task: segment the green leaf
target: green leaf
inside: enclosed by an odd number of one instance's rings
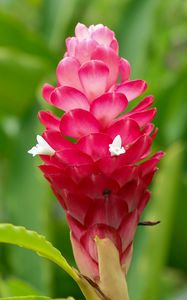
[[[4,219],[1,220],[1,223],[12,223],[16,225],[20,224],[25,227],[36,231],[40,231],[47,237],[49,233],[49,208],[51,204],[46,183],[42,178],[36,165],[39,161],[34,161],[30,155],[29,157],[27,151],[35,142],[35,132],[38,132],[36,124],[37,120],[36,113],[38,110],[38,106],[36,102],[35,109],[30,110],[27,114],[24,119],[20,121],[17,133],[13,137],[9,138],[7,142],[4,146],[4,156],[9,163],[6,166],[6,175],[4,179],[2,195],[4,210]],[[47,260],[42,260],[34,253],[30,251],[28,252],[21,248],[7,245],[1,249],[5,249],[4,254],[4,258],[7,267],[3,271],[3,276],[8,276],[11,274],[28,282],[40,291],[41,295],[50,293],[50,286],[51,274],[50,270],[51,266]],[[28,295],[32,295],[35,293],[31,293]],[[1,163],[0,170],[2,165]]]
[[[36,88],[38,84],[46,73],[51,69],[51,64],[46,60],[40,57],[32,55],[26,54],[23,52],[18,51],[7,48],[0,47],[0,99],[1,97],[0,105],[0,115],[6,113],[16,115],[24,114],[23,113],[31,104],[35,97]]]
[[[115,28],[118,27],[119,21],[122,18],[120,17],[124,18],[124,7],[126,4],[124,0],[112,1],[114,0],[104,0],[102,1],[98,0],[95,0],[91,1],[86,1],[83,8],[84,8],[85,12],[83,16],[82,17],[82,22],[88,25],[101,23],[109,27],[116,32]],[[112,18],[111,15],[111,11],[112,13]]]
[[[30,285],[24,281],[17,278],[12,277],[5,280],[1,279],[0,280],[0,293],[1,297],[5,298],[9,297],[22,296],[27,296],[31,295],[38,296],[41,294]]]
[[[28,29],[23,22],[21,22],[18,18],[6,13],[1,12],[0,10],[0,46],[19,50],[24,52],[28,54],[39,56],[42,58],[46,58],[54,60],[54,56],[49,50],[47,45],[42,37],[36,32],[29,30]]]
[[[67,5],[67,1],[65,0],[57,1],[59,0],[45,0],[43,4],[44,5],[41,18],[44,17],[43,22],[44,35],[45,33],[46,35],[47,41],[50,47],[50,48],[61,51],[64,44],[64,40],[65,40],[68,27],[69,26],[76,9],[77,4],[80,5],[79,1],[77,0],[69,0]]]
[[[95,284],[91,285],[86,279],[68,264],[65,258],[61,255],[60,251],[55,248],[51,243],[46,240],[44,236],[40,235],[34,231],[27,230],[23,227],[15,226],[11,224],[0,224],[0,242],[5,243],[13,244],[22,247],[35,251],[38,255],[46,258],[50,260],[55,263],[68,273],[77,283],[81,289],[87,300],[98,300],[102,298],[98,295],[99,291],[96,289]]]
[[[54,207],[50,214],[50,220],[52,220],[51,225],[50,237],[55,241],[55,246],[59,249],[60,249],[63,254],[66,258],[69,263],[74,267],[75,263],[72,251],[72,247],[70,242],[69,233],[69,229],[65,216],[65,214],[62,209],[59,203],[54,199]],[[76,297],[77,299],[81,299],[82,294],[81,293],[77,288],[76,284],[73,280],[69,280],[69,276],[66,272],[62,272],[60,268],[54,264],[51,267],[53,276],[52,279],[52,289],[51,293],[55,295],[62,295],[67,297],[70,293],[68,292],[71,291],[71,295]],[[59,282],[66,282],[66,284],[59,284]],[[58,237],[63,236],[63,239]],[[49,198],[52,198],[52,194],[51,197]]]
[[[74,271],[61,254],[59,250],[58,250],[49,242],[45,239],[45,237],[33,231],[27,230],[23,227],[14,226],[11,224],[0,224],[0,242],[4,243],[8,243],[16,245],[35,251],[39,255],[44,257],[52,261],[58,265],[63,269],[76,281],[78,280],[78,276],[76,272]]]
[[[145,66],[147,62],[147,58],[148,46],[150,42],[152,35],[155,19],[156,21],[157,14],[156,14],[160,1],[156,0],[142,0],[140,1],[134,0],[129,1],[129,5],[124,17],[123,16],[121,27],[124,30],[121,30],[120,45],[121,53],[127,57],[132,65],[132,70],[133,74],[138,75],[142,75],[143,71],[145,70]]]

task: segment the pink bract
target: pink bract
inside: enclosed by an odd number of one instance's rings
[[[55,150],[55,155],[40,155],[44,163],[40,168],[49,182],[56,196],[66,212],[68,222],[71,232],[71,240],[76,261],[81,272],[95,280],[99,277],[97,252],[94,237],[98,236],[102,238],[109,237],[118,249],[122,268],[126,274],[131,260],[134,235],[143,210],[151,197],[148,188],[157,169],[157,165],[163,155],[161,151],[151,156],[151,145],[157,131],[151,123],[156,113],[156,109],[151,107],[153,100],[153,96],[147,96],[136,106],[130,111],[126,112],[128,103],[145,92],[147,85],[144,80],[130,80],[130,63],[118,55],[118,43],[113,32],[105,26],[99,25],[87,27],[82,24],[78,24],[75,29],[75,36],[66,40],[67,51],[57,67],[57,87],[45,84],[43,88],[43,96],[48,103],[62,110],[64,114],[58,118],[50,112],[39,112],[39,118],[46,128],[43,134],[43,139]],[[110,154],[109,147],[117,136],[120,136],[122,145],[120,155]]]

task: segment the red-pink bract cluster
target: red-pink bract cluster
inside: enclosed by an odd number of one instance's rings
[[[75,258],[80,271],[94,280],[99,277],[97,252],[94,239],[96,235],[101,238],[108,237],[113,241],[118,250],[123,271],[127,272],[132,253],[132,245],[135,232],[142,212],[150,197],[148,188],[157,169],[156,165],[164,154],[160,151],[150,158],[150,148],[157,131],[151,122],[156,113],[156,109],[151,107],[153,100],[153,96],[146,96],[131,112],[125,112],[129,102],[142,94],[147,86],[144,80],[130,80],[130,66],[127,60],[120,57],[118,53],[118,43],[113,32],[103,25],[93,25],[88,28],[82,24],[77,24],[75,31],[75,36],[66,40],[67,51],[57,67],[57,88],[45,83],[43,90],[43,96],[47,102],[65,112],[60,119],[49,112],[40,111],[39,116],[41,122],[45,125],[46,129],[43,134],[43,138],[55,151],[55,155],[40,155],[44,163],[40,167],[65,211],[71,232],[71,239]],[[125,151],[119,155],[111,155],[109,148],[116,136],[120,136]]]

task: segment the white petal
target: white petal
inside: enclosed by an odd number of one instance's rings
[[[36,154],[37,156],[37,147],[33,146],[35,147],[33,147],[27,152],[32,155],[33,155],[33,158]]]
[[[114,139],[112,143],[113,147],[117,147],[121,148],[122,144],[122,141],[120,135],[117,135]]]
[[[37,136],[37,140],[38,144],[29,150],[28,153],[33,155],[33,157],[37,155],[49,155],[51,156],[55,154],[55,150],[46,142],[42,136],[38,135]]]
[[[124,148],[123,146],[122,148],[122,141],[120,135],[117,135],[114,139],[112,143],[113,144],[109,144],[109,150],[111,154],[111,156],[119,156],[120,154],[124,154],[126,152]]]

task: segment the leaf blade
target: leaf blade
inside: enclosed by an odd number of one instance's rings
[[[27,230],[23,227],[15,226],[11,224],[0,224],[0,242],[5,243],[14,244],[34,251],[39,255],[49,259],[50,260],[54,262],[67,272],[76,282],[78,280],[78,276],[77,274],[71,267],[67,262],[65,258],[61,255],[60,251],[55,248],[52,244],[45,239],[45,237],[33,231],[29,230]]]
[[[100,295],[98,294],[98,290],[91,286],[91,285],[85,278],[69,265],[65,258],[62,255],[58,249],[57,249],[43,236],[34,231],[27,230],[23,227],[5,223],[0,225],[0,243],[7,243],[17,245],[24,248],[35,251],[38,255],[46,258],[57,264],[59,266],[71,276],[77,283],[85,296],[86,299],[91,300],[97,300],[101,299]]]

